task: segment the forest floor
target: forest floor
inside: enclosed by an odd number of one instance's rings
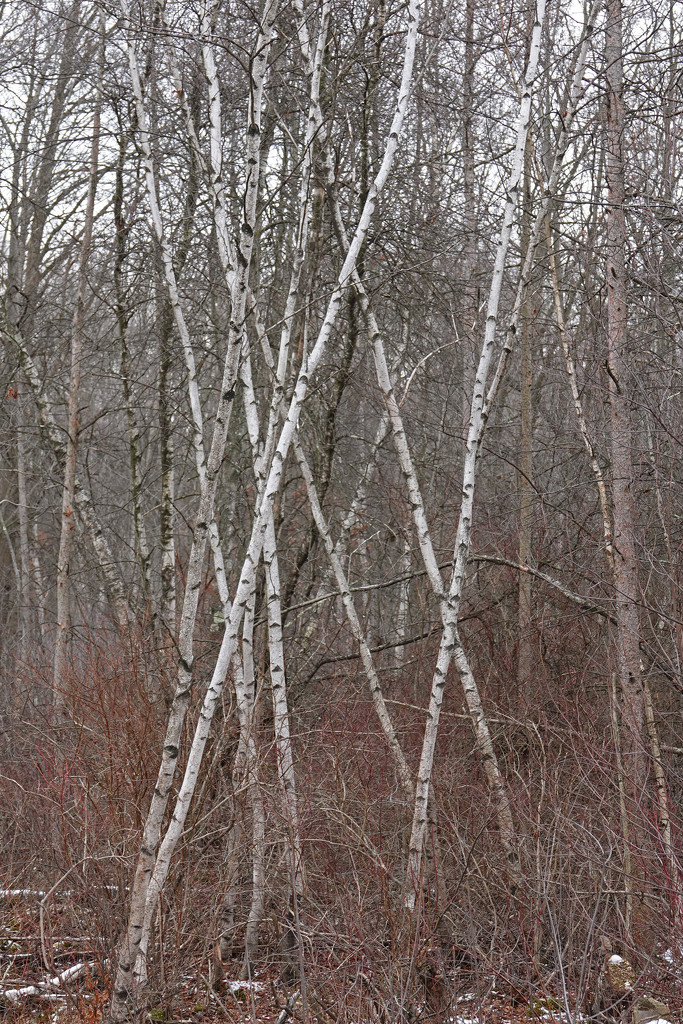
[[[146,1013],[144,1020],[149,1024],[263,1024],[301,1024],[303,1017],[301,999],[288,1003],[286,1012],[284,995],[275,992],[271,986],[263,982],[246,985],[234,981],[219,994],[207,991],[200,995],[196,986],[188,983],[187,988],[176,993],[172,1008],[155,1007]],[[6,1004],[0,1011],[1,1019],[9,1024],[96,1024],[106,1021],[107,993],[99,988],[88,991],[87,984],[82,990],[49,1000],[28,997],[17,1005]],[[459,999],[456,1006],[441,1013],[418,1012],[414,1020],[426,1024],[529,1024],[533,1020],[547,1024],[567,1024],[567,1018],[560,1012],[531,1012],[529,1005],[516,1005],[508,997],[498,996],[482,1000],[466,997]],[[312,1012],[309,1020],[334,1022],[334,1017]],[[376,1024],[378,1017],[358,1019],[358,1024]]]
[[[0,1020],[9,1024],[96,1024],[106,1020],[109,993],[95,961],[86,958],[83,942],[66,937],[50,943],[51,974],[45,971],[46,944],[39,931],[31,935],[22,934],[3,923],[0,927]],[[262,972],[252,982],[225,980],[218,993],[210,987],[208,978],[197,970],[172,986],[172,998],[150,1000],[150,1008],[144,1018],[147,1024],[281,1024],[300,1024],[303,1020],[303,1008],[300,994],[287,992],[278,980],[278,971]],[[568,1024],[561,1012],[547,1010],[542,1000],[534,1003],[516,1003],[506,995],[491,993],[486,999],[467,992],[437,1014],[418,1006],[414,1019],[425,1024],[490,1024]],[[340,1019],[338,1006],[324,1008],[312,991],[310,1019],[331,1024]],[[369,1014],[346,1005],[343,1015],[344,1021],[373,1024],[384,1018],[376,1012]],[[237,978],[239,964],[235,964]]]
[[[60,915],[40,917],[35,897],[42,895],[23,890],[11,890],[12,900],[3,899],[0,905],[0,1019],[8,1024],[100,1024],[106,1017],[111,979],[109,964],[85,937],[76,937],[60,926]],[[211,989],[205,957],[189,974],[160,982],[165,998],[151,996],[144,1024],[299,1024],[305,1019],[301,995],[283,987],[277,967],[255,971],[252,982],[230,980],[239,978],[240,962],[226,965],[227,976],[218,992]],[[445,981],[439,1010],[429,1009],[429,1000],[414,1009],[413,1021],[428,1024],[576,1024],[587,1019],[580,1014],[565,1015],[558,1002],[539,993],[526,999],[495,991],[492,981],[477,985],[474,977],[455,970]],[[322,1024],[378,1024],[381,1020],[391,1024],[390,1015],[368,999],[361,1007],[352,998],[325,1004],[312,983],[308,991],[309,1019]],[[657,971],[647,978],[649,991],[667,999],[672,1011],[667,1017],[672,1024],[683,1021],[683,988],[680,971],[668,950],[657,957]],[[478,989],[478,994],[466,988],[468,984]]]
[[[271,977],[264,971],[254,982],[224,981],[220,992],[214,992],[205,976],[195,973],[174,986],[172,998],[164,1000],[151,998],[149,1009],[142,1019],[147,1024],[304,1024],[302,1000],[298,992],[288,993],[279,982],[275,970]],[[14,999],[0,999],[0,1021],[6,1024],[102,1024],[107,1018],[109,994],[98,975],[97,969],[92,963],[75,979],[69,978],[65,985],[45,987],[46,972],[35,959],[30,965],[24,956],[21,977],[17,976],[16,948],[8,955],[6,946],[0,952],[1,992],[8,994],[10,977],[19,992],[43,984],[39,992],[24,991]],[[467,992],[438,1012],[430,1012],[426,1006],[415,1007],[414,1024],[573,1024],[582,1024],[588,1019],[580,1013],[571,1022],[553,1000],[540,998],[522,1002],[504,994],[491,993],[485,998]],[[380,1021],[392,1022],[385,1014],[358,1012],[348,1005],[340,1018],[338,1006],[325,1008],[313,993],[309,1019],[320,1024],[335,1024],[340,1020],[353,1024],[376,1024]],[[65,950],[59,950],[58,970],[65,971],[83,963]],[[670,1015],[671,1023],[681,1020],[681,1012]]]

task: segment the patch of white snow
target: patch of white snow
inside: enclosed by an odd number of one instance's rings
[[[230,981],[228,984],[232,992],[236,992],[242,990],[248,991],[246,990],[258,991],[262,990],[264,986],[262,982],[254,981]]]

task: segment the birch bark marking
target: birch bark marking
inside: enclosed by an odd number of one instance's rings
[[[272,508],[268,512],[263,548],[264,566],[266,577],[266,594],[270,669],[278,779],[281,788],[286,826],[286,847],[289,866],[289,878],[296,894],[303,893],[302,852],[298,818],[296,783],[288,709],[282,625],[281,596],[275,525]],[[258,410],[254,392],[249,348],[245,338],[241,376],[244,387],[245,412],[252,453],[257,492],[261,497],[265,481],[265,468],[260,447]],[[245,945],[245,967],[254,960],[259,920],[250,932],[248,927]],[[267,339],[263,337],[262,342],[272,365],[272,357]],[[219,948],[222,952],[226,945],[225,936],[221,933]],[[257,878],[255,865],[254,884],[255,895]],[[254,818],[254,832],[258,823]]]
[[[502,844],[506,854],[511,884],[516,887],[520,882],[519,866],[509,804],[476,685],[458,636],[457,621],[470,547],[477,459],[485,421],[483,415],[486,384],[494,346],[501,289],[509,242],[516,211],[531,110],[532,90],[536,78],[541,42],[541,32],[545,11],[545,0],[537,0],[535,17],[517,124],[516,141],[508,183],[500,238],[497,248],[488,300],[484,340],[475,379],[464,464],[461,506],[455,545],[453,573],[447,602],[443,633],[432,684],[429,708],[417,777],[415,803],[408,857],[406,904],[412,910],[420,884],[421,861],[427,820],[429,794],[440,712],[448,667],[454,653],[482,756],[484,767],[494,786]]]
[[[173,814],[156,859],[156,873],[162,886],[174,851],[183,829],[196,784],[214,712],[221,695],[227,671],[235,650],[240,624],[263,546],[268,514],[280,489],[285,463],[306,395],[310,378],[317,368],[324,353],[337,316],[344,288],[355,267],[359,251],[366,237],[377,199],[385,184],[392,166],[408,102],[413,67],[421,0],[410,0],[407,12],[407,28],[404,62],[398,98],[381,166],[371,188],[332,295],[315,345],[300,370],[277,446],[272,457],[264,460],[270,466],[262,499],[254,517],[250,541],[244,559],[236,592],[210,683],[203,702]],[[144,893],[154,866],[154,849],[147,840],[159,835],[163,808],[150,823],[151,809],[146,823],[141,854],[136,874],[128,936],[122,947],[110,1014],[113,1020],[125,1019],[129,994],[133,995],[132,972],[144,917]],[[177,749],[169,751],[165,747],[159,779],[165,786],[164,807],[173,776],[161,778],[167,762],[174,768],[178,754]],[[156,806],[160,806],[160,798],[155,791]],[[170,719],[178,712],[172,706]]]
[[[77,293],[71,332],[71,356],[66,447],[65,456],[60,541],[57,565],[56,600],[57,608],[57,632],[54,655],[53,678],[53,706],[61,709],[64,704],[70,618],[69,575],[74,525],[75,485],[79,422],[79,401],[83,332],[83,319],[86,305],[87,273],[91,246],[98,173],[103,74],[104,70],[104,15],[100,13],[100,50],[98,64],[98,77],[93,118],[88,189],[78,270]]]
[[[569,141],[569,132],[582,90],[583,70],[600,3],[596,0],[587,19],[572,78],[566,113],[557,146],[553,166],[540,210],[536,217],[525,257],[506,340],[493,381],[484,402],[484,394],[488,364],[481,388],[481,409],[477,443],[471,453],[471,463],[475,463],[488,415],[501,379],[516,330],[542,225],[557,187],[562,163]],[[521,883],[512,816],[479,692],[457,632],[457,614],[442,600],[441,608],[446,632],[452,632],[453,650],[461,677],[466,703],[472,719],[478,749],[495,804],[501,840],[507,859],[509,877],[514,888]],[[356,273],[354,281],[370,330],[379,384],[384,396],[402,469],[407,482],[423,560],[435,593],[442,597],[441,579],[433,552],[418,482],[414,472],[398,409],[392,394],[379,329],[370,308],[362,283]],[[431,703],[423,750],[432,749],[428,759],[430,777],[436,739],[442,690],[451,655],[446,650],[438,662],[435,678],[441,685],[436,689],[437,703]],[[339,206],[331,192],[334,221],[341,240],[345,237]],[[413,853],[413,862],[419,865],[426,826],[427,798],[422,819],[422,840],[418,851]],[[507,209],[507,238],[501,233],[501,248],[507,245],[515,206]],[[497,309],[502,273],[501,269],[495,295],[495,275],[489,299],[489,310],[493,297]],[[521,176],[522,154],[526,147],[526,127],[520,153],[518,137],[517,157],[518,181]],[[411,906],[416,889],[408,887],[407,902]],[[524,95],[520,110],[520,125],[524,115]],[[489,363],[495,332],[495,320],[489,352]],[[452,585],[458,581],[454,571]],[[504,269],[505,257],[503,252],[502,265]],[[528,126],[529,110],[525,119]],[[487,331],[492,322],[487,320]]]
[[[388,422],[391,427],[401,467],[409,489],[412,510],[425,569],[435,594],[439,599],[444,632],[451,628],[449,604],[444,597],[439,567],[437,565],[420,490],[407,443],[398,405],[391,387],[380,331],[360,278],[355,274],[354,283],[367,321],[372,344],[378,381],[384,396]],[[465,699],[473,724],[475,739],[487,780],[494,799],[501,841],[507,856],[513,886],[519,884],[512,817],[489,728],[477,685],[457,636],[457,611],[455,612],[454,649],[460,671]],[[424,739],[430,738],[433,761],[439,717],[434,718],[431,701]],[[338,202],[333,201],[333,211],[341,238],[345,237]],[[446,653],[444,661],[436,665],[444,680],[450,663],[451,654]],[[406,893],[406,904],[410,910],[414,905],[416,888],[408,886]],[[422,843],[427,823],[425,818]],[[433,730],[432,735],[427,734],[430,726]],[[429,813],[428,798],[425,812]]]
[[[269,653],[277,769],[284,805],[284,815],[287,831],[286,842],[289,864],[289,877],[297,895],[303,894],[302,846],[299,827],[296,782],[288,706],[282,623],[281,591],[274,515],[271,507],[268,513],[263,548],[264,567],[266,576],[266,591]],[[243,366],[243,380],[245,384],[245,401],[250,438],[254,455],[254,468],[258,489],[261,493],[265,484],[263,461],[259,454],[258,416],[251,372],[251,360],[247,351]]]
[[[607,92],[606,166],[607,204],[606,284],[608,297],[607,332],[611,436],[612,487],[613,499],[615,608],[617,621],[617,662],[623,709],[623,757],[626,779],[628,812],[632,822],[632,837],[638,844],[643,835],[642,807],[647,785],[643,684],[640,665],[637,561],[635,547],[635,517],[633,503],[632,441],[628,355],[626,266],[625,175],[622,149],[624,126],[623,75],[623,34],[621,0],[606,0],[605,49]],[[634,880],[633,929],[643,924],[643,874]]]
[[[442,603],[444,595],[443,582],[433,547],[423,499],[412,460],[398,403],[396,399],[379,326],[373,312],[363,283],[358,273],[354,271],[353,282],[368,328],[373,355],[377,381],[383,396],[388,424],[391,429],[397,454],[408,492],[420,550],[432,589]],[[348,242],[335,189],[330,185],[329,192],[334,223],[341,244],[348,249]]]
[[[254,962],[258,945],[258,937],[265,901],[265,808],[259,781],[255,730],[257,709],[257,697],[253,655],[256,582],[254,577],[244,614],[242,648],[243,652],[244,674],[241,684],[236,686],[237,700],[242,706],[240,713],[240,731],[245,736],[247,755],[245,766],[247,791],[252,813],[252,898],[246,926],[244,974],[248,978],[250,971],[250,964]]]
[[[239,293],[244,280],[248,280],[248,269],[243,260],[238,259],[238,273],[234,271],[231,247],[225,214],[226,207],[223,195],[221,163],[222,158],[220,92],[211,42],[211,23],[215,5],[211,4],[205,11],[202,26],[204,64],[209,84],[211,125],[211,168],[206,168],[175,62],[172,60],[173,76],[181,99],[192,150],[199,167],[209,174],[210,189],[214,203],[214,221],[216,225],[219,253],[226,280],[231,291],[233,314],[236,307],[236,293],[243,302],[249,294],[248,286]],[[262,485],[257,489],[258,497],[257,504],[261,501],[265,469],[272,451],[277,415],[286,365],[299,272],[304,253],[307,220],[305,214],[308,191],[308,173],[304,173],[301,192],[302,198],[302,218],[300,222],[298,256],[293,269],[287,308],[291,315],[285,317],[282,332],[278,370],[272,401],[267,444],[255,464],[257,479]],[[163,846],[156,860],[148,886],[143,923],[136,956],[135,979],[140,982],[146,978],[145,960],[154,908],[166,878],[175,841]],[[200,579],[201,560],[194,562],[195,555],[199,558],[199,546],[193,541],[181,621],[181,641],[185,627],[191,643],[194,616],[191,601],[196,612],[196,587],[190,586],[193,570],[197,573],[197,587]],[[244,360],[243,377],[248,424],[253,443],[258,450],[258,417],[255,401],[249,401],[252,395],[248,341],[243,331],[241,343]],[[209,526],[217,573],[217,582],[226,622],[230,619],[231,609],[216,527],[213,522]],[[285,787],[289,799],[288,808],[295,811],[290,824],[298,844],[298,828],[293,780],[293,762],[290,755],[291,768]],[[254,864],[254,886],[255,909],[249,939],[253,946],[255,930],[258,926],[259,889],[261,873]],[[251,782],[248,787],[254,815],[254,830],[260,830],[263,816],[257,805],[260,795]],[[238,701],[246,707],[248,700],[243,691],[244,683],[240,681],[240,666],[235,664],[235,685]],[[250,727],[251,719],[243,715],[240,719],[240,741],[249,753],[249,737],[243,734],[245,728]],[[254,577],[259,558],[258,554],[252,566],[252,576],[244,607],[248,611],[255,587]],[[301,858],[299,844],[293,858],[295,884],[300,886]],[[319,89],[320,73],[324,45],[322,36],[319,42],[320,67],[312,85],[312,96]],[[308,140],[304,165],[310,169],[310,154],[312,134]],[[255,222],[255,194],[249,212]],[[207,481],[207,472],[199,468],[200,480]],[[219,944],[219,951],[226,952],[223,934]],[[186,670],[181,657],[179,669],[179,678]],[[258,145],[252,152],[258,160],[260,153]],[[231,351],[230,343],[226,360],[226,374]],[[278,658],[276,653],[275,662],[284,664],[284,657]],[[264,335],[265,352],[271,355]],[[192,353],[188,335],[186,350]],[[251,761],[245,762],[247,770],[254,759],[250,753]],[[261,842],[255,833],[256,846],[260,848]],[[233,341],[234,314],[230,336]],[[226,916],[229,920],[232,914],[227,910]],[[266,522],[265,537],[269,533]],[[252,143],[257,133],[252,132]],[[272,505],[269,514],[272,521]],[[278,707],[282,711],[282,699]],[[189,367],[191,380],[193,371]]]

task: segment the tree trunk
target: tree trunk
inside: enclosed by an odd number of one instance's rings
[[[638,581],[635,543],[634,480],[632,461],[631,386],[628,351],[626,259],[625,180],[623,155],[624,113],[623,90],[623,34],[621,0],[606,0],[605,49],[607,89],[606,175],[608,188],[607,211],[606,280],[608,297],[607,320],[608,365],[611,426],[612,507],[613,512],[615,607],[617,623],[617,664],[622,703],[622,753],[627,791],[627,806],[631,823],[632,841],[638,843],[643,836],[643,817],[647,796],[647,763],[643,695],[640,661],[640,627],[638,607]],[[638,901],[643,901],[642,878],[634,880],[634,933],[638,927]]]
[[[533,300],[527,288],[521,314],[520,364],[520,423],[518,485],[519,501],[519,525],[518,558],[520,564],[527,565],[531,563],[534,494],[533,479],[533,419],[532,396],[532,317]],[[534,650],[531,633],[532,627],[532,579],[530,573],[520,573],[518,581],[518,608],[517,697],[524,708],[528,708],[531,697],[529,685],[534,666]],[[531,150],[528,144],[525,154],[521,242],[521,252],[526,254],[530,244],[531,198]]]

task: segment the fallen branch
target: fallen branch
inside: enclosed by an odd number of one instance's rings
[[[87,971],[95,966],[95,961],[81,962],[66,969],[60,974],[37,984],[13,989],[0,990],[0,1000],[17,1005],[23,999],[33,997],[46,998],[50,999],[55,998],[56,994],[53,990],[62,988],[65,982],[75,980],[84,975]]]

